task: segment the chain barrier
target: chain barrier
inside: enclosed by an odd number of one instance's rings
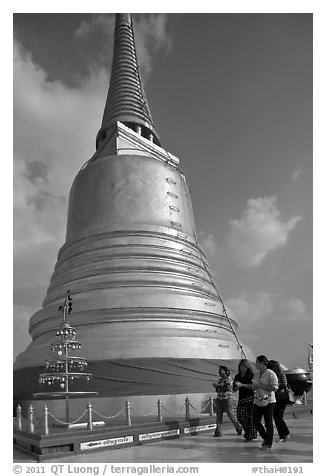
[[[136,412],[132,407],[131,409],[131,414],[133,414],[133,416],[147,417],[148,416],[156,416],[156,415],[155,411],[152,411],[146,414],[140,414]]]
[[[35,425],[37,425],[41,422],[37,420],[36,419],[34,415],[33,413],[33,417],[32,420],[34,424],[35,422]]]
[[[210,404],[210,402],[207,403],[205,407],[201,410],[200,411],[194,407],[190,401],[189,402],[189,406],[197,413],[202,414],[200,413],[205,413],[205,411],[204,411]]]
[[[197,410],[191,403],[190,401],[189,404],[189,405],[196,413],[201,414],[202,412]]]
[[[106,419],[108,420],[113,419],[117,417],[123,412],[125,411],[125,408],[123,408],[116,414],[111,416],[107,416],[103,415],[94,409],[93,410],[93,414],[95,414],[102,418]]]
[[[78,422],[83,418],[86,413],[87,415],[87,409],[75,420],[68,423],[70,424],[74,424]]]
[[[77,419],[69,422],[68,423],[69,424],[74,424],[80,421],[84,416],[87,412],[87,408]],[[49,411],[48,413],[50,417],[51,417],[57,422],[61,424],[62,424],[66,425],[67,423],[68,422],[60,420],[56,417]]]
[[[202,410],[203,411],[208,408],[209,408],[210,404],[210,400],[208,400],[207,404],[205,406]]]
[[[49,417],[51,417],[57,422],[61,424],[65,425],[68,423],[57,418],[50,412],[49,413]]]
[[[305,394],[300,397],[298,397],[294,403],[294,409],[297,405],[306,404],[313,401],[313,397]],[[93,413],[102,418],[106,420],[110,420],[116,418],[120,415],[125,412],[125,408],[122,408],[117,414],[109,416],[104,415],[97,411],[98,410],[93,409]],[[173,411],[166,407],[162,401],[161,405],[161,409],[164,410],[171,415],[175,415],[182,412],[185,406],[185,402],[177,409]],[[239,401],[239,398],[233,398],[233,407],[236,411],[238,403],[240,405],[252,402],[252,396],[247,398]],[[209,399],[207,403],[200,411],[188,400],[189,405],[196,413],[200,414],[204,413],[211,403]],[[152,416],[157,416],[154,410],[148,413],[144,414],[137,413],[132,407],[129,412],[135,416],[143,417]],[[48,416],[52,418],[57,422],[66,426],[67,422],[59,419],[48,410]],[[73,421],[67,423],[74,424],[80,421],[84,417],[87,412],[87,408],[78,418]],[[44,422],[44,416],[41,420],[37,420],[33,414],[32,420],[35,425],[39,425]],[[25,425],[29,424],[29,419],[22,416],[21,414],[21,422]],[[17,423],[17,417],[14,417],[14,422]]]
[[[163,408],[169,413],[173,415],[174,415],[182,410],[183,410],[184,406],[185,408],[185,403],[177,410],[176,411],[172,411],[172,413],[162,402],[162,408]]]
[[[174,413],[176,412],[171,412],[170,410],[166,408],[164,404],[162,402],[161,408],[163,409],[168,413],[172,415],[176,414]]]
[[[28,423],[28,419],[23,417],[21,414],[21,420],[27,423]],[[17,419],[17,415],[15,418]]]

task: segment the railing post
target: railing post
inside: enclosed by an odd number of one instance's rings
[[[18,403],[16,410],[16,421],[17,429],[21,431],[22,429],[22,410],[20,405]]]
[[[126,424],[127,426],[131,426],[131,416],[130,407],[130,403],[128,400],[126,403]]]
[[[48,409],[45,403],[44,407],[44,411],[43,409],[44,415],[44,431],[45,435],[48,435],[49,433],[48,415]]]
[[[212,396],[210,396],[209,401],[209,415],[212,416],[213,416],[214,412],[214,401]]]
[[[34,425],[34,410],[32,406],[32,404],[29,405],[28,414],[28,428],[29,432],[33,433],[35,428]]]
[[[189,420],[190,418],[190,402],[188,397],[186,397],[185,402],[185,420]]]
[[[162,418],[162,401],[160,399],[157,401],[158,415],[158,422],[162,423],[163,419]]]
[[[89,402],[87,406],[87,428],[88,430],[92,430],[93,429],[92,412],[92,404]]]

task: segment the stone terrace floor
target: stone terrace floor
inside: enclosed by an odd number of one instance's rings
[[[52,459],[51,461],[57,463],[164,463],[168,462],[175,463],[190,463],[194,462],[211,463],[313,463],[313,418],[311,414],[304,413],[294,420],[289,414],[287,422],[292,435],[291,440],[285,443],[274,443],[272,450],[267,453],[259,450],[261,439],[251,443],[243,443],[242,437],[237,436],[229,425],[225,425],[224,437],[220,438],[213,438],[211,434],[196,435],[184,438],[167,440],[145,445],[112,450],[108,450],[80,455]],[[20,462],[25,463],[33,461],[30,457],[14,449],[14,462]],[[273,437],[277,440],[278,434]]]

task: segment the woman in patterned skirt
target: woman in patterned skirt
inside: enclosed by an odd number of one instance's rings
[[[237,419],[241,424],[244,430],[244,441],[249,442],[257,438],[257,431],[254,427],[253,422],[253,413],[254,393],[252,389],[238,386],[238,383],[243,384],[251,384],[254,374],[249,361],[246,359],[242,359],[239,364],[238,368],[238,372],[234,379],[233,390],[235,391],[239,390],[239,396],[237,408]]]

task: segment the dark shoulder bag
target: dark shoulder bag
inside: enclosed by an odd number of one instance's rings
[[[286,404],[293,404],[295,401],[294,394],[293,392],[288,385],[285,387],[279,388],[275,393],[276,401],[278,402],[285,401]]]

